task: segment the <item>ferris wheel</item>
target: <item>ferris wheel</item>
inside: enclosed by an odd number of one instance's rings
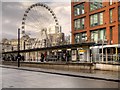
[[[30,33],[31,37],[35,38],[35,41],[36,42],[32,43],[32,48],[41,47],[46,46],[47,44],[47,46],[51,46],[50,44],[51,42],[50,37],[47,35],[49,34],[53,31],[48,30],[48,28],[52,26],[55,27],[54,32],[55,33],[59,33],[61,32],[61,28],[60,28],[58,20],[55,14],[51,8],[47,5],[44,3],[35,3],[37,4],[33,4],[27,8],[23,16],[22,20],[22,24],[21,29],[22,27],[23,34]],[[46,41],[46,45],[45,46],[45,43]]]

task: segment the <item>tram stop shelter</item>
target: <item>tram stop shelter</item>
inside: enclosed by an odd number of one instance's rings
[[[85,42],[87,43],[72,44],[66,45],[54,46],[50,47],[36,48],[30,49],[20,50],[20,54],[25,57],[25,61],[31,61],[29,60],[33,61],[37,61],[40,60],[41,56],[41,53],[45,53],[46,51],[47,55],[51,56],[49,55],[57,55],[55,56],[62,54],[63,57],[64,55],[67,51],[70,55],[71,56],[70,60],[74,62],[78,61],[85,62],[91,62],[91,56],[90,47],[92,46],[94,46],[98,45],[94,42]],[[10,56],[13,55],[11,56],[16,56],[18,52],[19,51],[11,51],[7,52],[2,52],[2,55],[6,57]]]

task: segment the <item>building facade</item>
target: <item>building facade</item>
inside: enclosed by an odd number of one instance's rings
[[[84,42],[94,42],[97,44],[101,44],[101,46],[98,46],[96,50],[91,50],[95,52],[92,53],[98,53],[93,56],[94,60],[98,60],[109,61],[114,59],[115,60],[119,60],[119,58],[118,54],[120,54],[120,46],[119,48],[120,42],[120,2],[117,0],[107,0],[107,2],[104,2],[104,0],[98,0],[100,1],[94,0],[78,0],[71,3],[71,9],[72,17],[71,15],[72,31],[72,44]],[[102,54],[102,59],[100,58],[100,54]]]
[[[2,40],[2,51],[4,52],[13,51],[17,51],[18,49],[18,39],[10,39],[10,40],[5,38],[3,39]],[[32,47],[32,43],[34,43],[35,39],[34,38],[30,38],[27,34],[26,36],[21,37],[20,42],[20,50],[29,49],[33,48]]]

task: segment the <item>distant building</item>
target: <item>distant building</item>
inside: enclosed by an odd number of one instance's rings
[[[9,40],[5,38],[3,38],[2,41],[2,52],[12,51],[13,49],[13,47],[11,45]]]
[[[42,42],[36,40],[38,39],[35,38],[31,38],[27,35],[23,35],[20,40],[20,50],[30,49],[35,48],[39,48],[51,46],[62,45],[64,41],[64,33],[56,33],[52,34],[48,34],[47,36],[49,39],[49,40],[48,42],[46,36],[42,41]],[[2,41],[2,45],[3,47],[2,48],[3,52],[12,51],[17,51],[18,49],[18,39],[13,39],[9,40],[7,39],[3,39]],[[46,41],[47,42],[44,41],[45,39]]]
[[[3,52],[12,51],[17,51],[18,49],[18,39],[11,39],[11,40],[4,38],[2,41],[2,50]],[[30,38],[27,34],[26,36],[21,37],[20,42],[20,50],[29,49],[32,47],[32,43],[33,44],[35,39],[34,38]]]
[[[70,39],[70,35],[66,35],[68,36],[65,36],[65,44],[71,44]]]
[[[56,33],[52,34],[48,34],[48,36],[50,40],[50,42],[52,46],[55,46],[58,45],[56,46],[64,44],[65,39],[64,38],[64,33]]]
[[[49,34],[60,33],[61,33],[61,26],[57,25],[58,26],[54,25],[50,25],[47,29],[47,33]]]
[[[61,26],[57,25],[59,26],[54,25],[50,25],[50,26],[47,27],[49,28],[45,28],[41,29],[36,37],[35,41],[32,48],[36,48],[49,47],[58,45],[62,45],[63,44],[65,39],[64,38],[64,33],[61,32]]]

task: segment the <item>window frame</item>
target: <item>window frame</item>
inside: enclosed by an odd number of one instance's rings
[[[79,33],[76,33],[74,37],[75,37],[74,41],[75,39],[75,43],[79,43],[87,40],[87,32],[83,32]]]
[[[97,0],[89,0],[90,4],[89,3],[90,8],[90,12],[98,9],[102,8],[103,6],[102,0],[98,2]],[[96,4],[97,5],[95,5],[95,4]],[[96,9],[95,7],[96,6]]]
[[[74,16],[79,16],[79,15],[85,14],[84,3],[82,3],[74,6],[73,8],[74,8]],[[77,9],[79,10],[77,11]],[[78,13],[79,12],[79,13]]]
[[[103,19],[104,13],[104,12],[99,12],[101,13],[95,13],[97,14],[90,15],[90,27],[98,26],[99,25],[103,25],[104,21]],[[102,19],[102,24],[101,21],[101,17]],[[102,13],[102,18],[101,16]],[[95,17],[96,17],[96,18],[95,19]]]
[[[74,30],[82,30],[86,27],[84,25],[85,23],[85,17],[84,17],[82,18],[81,18],[74,20]]]
[[[118,20],[120,23],[120,5],[118,8]]]
[[[113,0],[109,0],[109,5],[112,5],[113,4]]]
[[[91,31],[90,34],[91,41],[95,41],[104,40],[106,39],[106,29],[104,27],[103,29],[99,29]],[[103,36],[101,39],[101,35]],[[97,40],[95,40],[96,37]],[[97,38],[96,36],[97,34]],[[103,33],[101,33],[101,32],[102,32]],[[104,35],[102,35],[102,34],[103,34]]]
[[[113,23],[113,9],[110,9],[109,12],[109,22],[112,23]]]

